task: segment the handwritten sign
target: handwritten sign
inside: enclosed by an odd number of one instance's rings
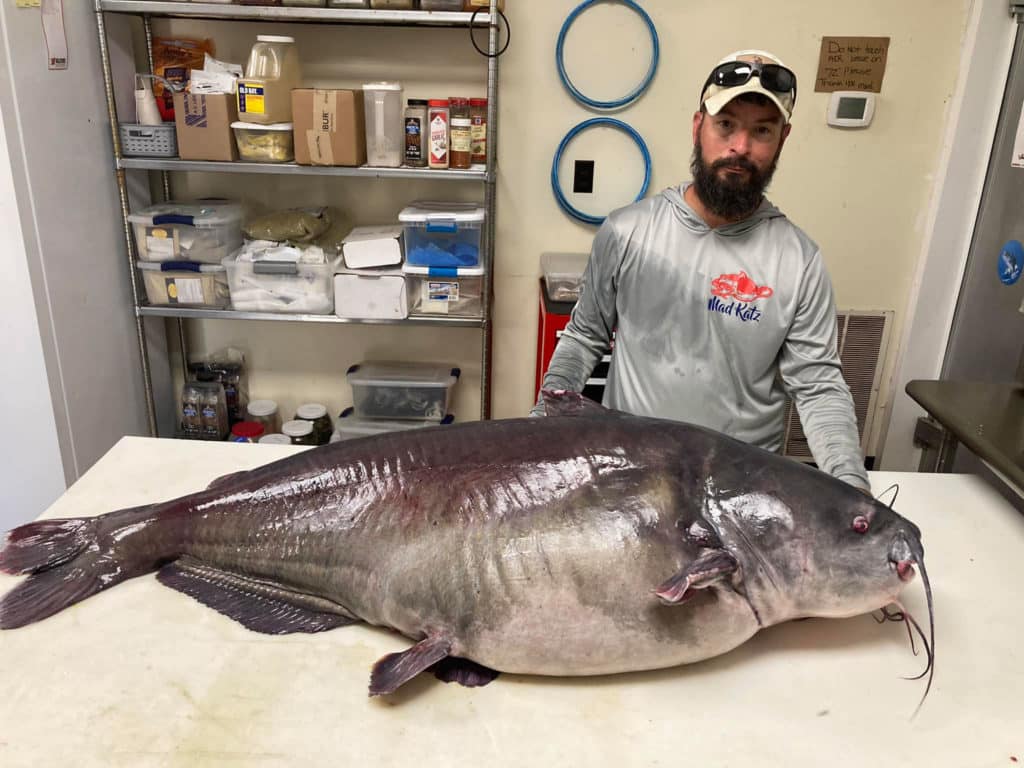
[[[885,71],[890,37],[823,37],[815,87],[816,92],[831,92],[840,90],[880,92]]]

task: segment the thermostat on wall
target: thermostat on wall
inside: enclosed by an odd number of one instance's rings
[[[827,120],[828,124],[836,127],[857,128],[864,128],[870,126],[875,108],[876,97],[874,93],[858,91],[834,91],[829,104]]]

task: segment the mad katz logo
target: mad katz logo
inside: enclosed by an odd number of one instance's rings
[[[767,286],[760,286],[743,271],[732,274],[723,274],[712,280],[711,287],[712,296],[708,303],[708,310],[735,317],[744,322],[760,322],[762,311],[754,304],[755,300],[770,298],[774,292],[772,288]]]

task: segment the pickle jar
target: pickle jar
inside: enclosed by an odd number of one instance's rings
[[[309,421],[299,419],[285,422],[282,426],[282,433],[290,438],[292,444],[310,446],[316,445],[316,437],[313,431],[313,423]]]
[[[324,445],[328,443],[333,430],[333,424],[324,405],[317,403],[308,403],[299,406],[296,412],[296,420],[310,421],[313,425],[313,432],[317,445]]]

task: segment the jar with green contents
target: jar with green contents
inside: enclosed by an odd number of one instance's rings
[[[294,420],[283,423],[281,430],[283,434],[289,437],[293,445],[302,445],[311,446],[316,445],[316,437],[313,431],[313,423],[305,420]]]
[[[324,445],[329,442],[333,429],[333,424],[324,405],[317,403],[307,403],[298,407],[296,414],[296,420],[304,420],[313,423],[313,431],[317,445]]]

